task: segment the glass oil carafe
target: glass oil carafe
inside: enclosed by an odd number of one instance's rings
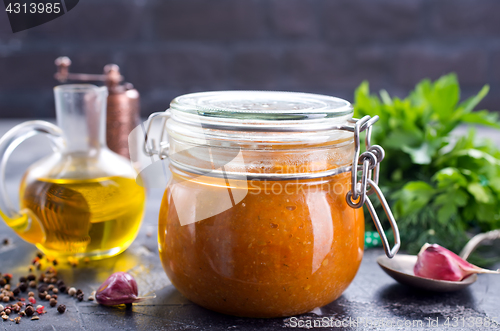
[[[23,239],[34,244],[48,256],[56,258],[83,258],[98,259],[115,255],[125,250],[134,240],[139,230],[143,215],[145,202],[145,189],[135,183],[136,173],[129,161],[108,149],[105,140],[107,88],[86,84],[56,86],[54,90],[56,104],[57,126],[44,121],[29,121],[16,126],[3,136],[0,142],[0,153],[1,157],[0,176],[4,178],[7,159],[15,147],[24,140],[36,134],[42,134],[48,137],[53,147],[53,153],[29,167],[22,179],[20,189],[20,210],[15,208],[8,197],[3,179],[0,188],[0,213],[8,225]]]

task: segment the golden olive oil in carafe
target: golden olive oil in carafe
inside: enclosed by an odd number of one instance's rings
[[[130,245],[137,235],[142,219],[145,200],[145,193],[144,188],[138,185],[134,179],[116,176],[91,179],[58,179],[40,178],[21,185],[21,208],[30,210],[31,217],[35,217],[41,224],[39,237],[45,236],[45,240],[36,246],[49,256],[60,257],[64,256],[98,258],[115,255],[124,250]],[[45,230],[43,234],[41,228]]]

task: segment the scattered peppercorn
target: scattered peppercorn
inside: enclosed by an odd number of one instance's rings
[[[32,288],[36,288],[36,281],[32,280],[29,282],[29,287]]]
[[[40,284],[38,287],[38,291],[41,292],[46,292],[48,289],[47,285],[43,284]]]
[[[49,283],[50,279],[48,277],[44,277],[43,282],[45,283]]]
[[[72,287],[68,290],[68,294],[71,296],[74,296],[76,293],[77,292],[75,288],[73,287]]]
[[[51,298],[57,299],[58,297],[59,296],[55,294],[51,296],[53,297]]]
[[[64,285],[59,286],[58,289],[60,292],[65,293],[67,293],[65,292],[69,289],[65,286],[67,285],[62,284]]]
[[[38,297],[39,295],[39,298],[43,300],[47,296],[47,292],[45,291],[43,292],[39,292]]]
[[[78,301],[81,301],[79,302],[83,301],[84,297],[84,294],[82,293],[78,295],[77,296]]]
[[[34,314],[35,310],[32,306],[27,306],[25,310],[25,314],[28,316],[32,316]]]
[[[8,296],[4,296],[3,298],[3,302],[9,302],[10,301],[10,297]]]
[[[21,292],[25,292],[27,290],[28,286],[29,285],[25,282],[21,282],[19,286],[19,288]]]
[[[4,311],[6,315],[10,315],[11,313],[11,309],[7,308],[5,309],[4,310]]]
[[[48,291],[52,291],[54,289],[54,285],[52,284],[51,283],[48,287]]]
[[[20,291],[20,289],[21,288],[17,287],[12,291],[15,296],[19,295]]]
[[[0,287],[2,287],[7,283],[5,279],[4,278],[0,278]]]
[[[35,296],[34,292],[29,291],[31,292],[28,293],[28,297],[34,297]]]
[[[36,276],[34,274],[30,274],[27,276],[27,280],[30,281],[36,280]]]
[[[53,298],[51,298],[50,301],[50,303],[49,303],[51,307],[55,307],[57,304],[57,300]]]
[[[8,284],[4,286],[4,290],[9,291],[11,288],[10,284]]]
[[[77,296],[83,293],[84,292],[80,289],[79,288],[76,292],[76,294]]]
[[[2,319],[5,320],[7,320],[9,317],[6,315],[2,315]]]
[[[44,299],[46,300],[50,300],[51,298],[51,296],[47,294]]]
[[[65,312],[66,308],[67,307],[63,304],[59,305],[57,308],[58,312],[62,314],[63,313]]]
[[[27,278],[23,276],[22,275],[19,279],[19,282],[22,283],[27,281]]]
[[[59,292],[58,288],[53,288],[52,291],[54,294],[60,293]]]

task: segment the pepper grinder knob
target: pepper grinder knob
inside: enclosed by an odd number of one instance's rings
[[[69,58],[65,56],[60,56],[62,57],[58,57],[55,61],[55,65],[57,66],[57,71],[55,75],[55,77],[58,81],[62,82],[66,82],[68,80],[69,72],[69,66],[70,68],[72,62]]]

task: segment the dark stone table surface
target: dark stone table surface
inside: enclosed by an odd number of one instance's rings
[[[292,318],[252,319],[233,317],[211,312],[188,301],[171,285],[162,268],[157,251],[156,228],[159,205],[163,192],[159,190],[150,190],[145,218],[139,236],[129,249],[120,255],[106,260],[81,264],[75,268],[63,265],[57,267],[67,284],[83,289],[86,296],[94,290],[113,272],[126,271],[132,274],[138,282],[140,294],[156,293],[156,299],[133,305],[130,309],[124,307],[105,307],[89,301],[81,302],[62,294],[58,301],[68,306],[65,314],[58,314],[55,308],[46,307],[47,313],[34,322],[24,317],[19,325],[9,321],[0,323],[0,330],[202,330],[276,330],[303,327],[315,322],[320,325],[330,323],[333,329],[362,330],[415,330],[424,329],[475,330],[500,329],[500,323],[485,327],[480,324],[488,319],[500,321],[500,277],[495,275],[480,275],[478,281],[470,287],[459,292],[444,294],[429,293],[409,288],[397,283],[380,269],[375,261],[377,256],[384,253],[381,249],[367,250],[359,271],[351,285],[338,300],[313,312]],[[28,273],[28,268],[36,253],[36,248],[17,237],[4,223],[0,221],[0,239],[9,238],[11,243],[4,245],[0,244],[0,273],[13,273],[15,278]],[[51,151],[44,139],[31,138],[14,153],[7,172],[7,185],[14,198],[20,178],[27,165]],[[20,121],[0,121],[0,136],[11,127]],[[450,326],[443,325],[449,317]],[[344,328],[339,324],[344,319]]]

